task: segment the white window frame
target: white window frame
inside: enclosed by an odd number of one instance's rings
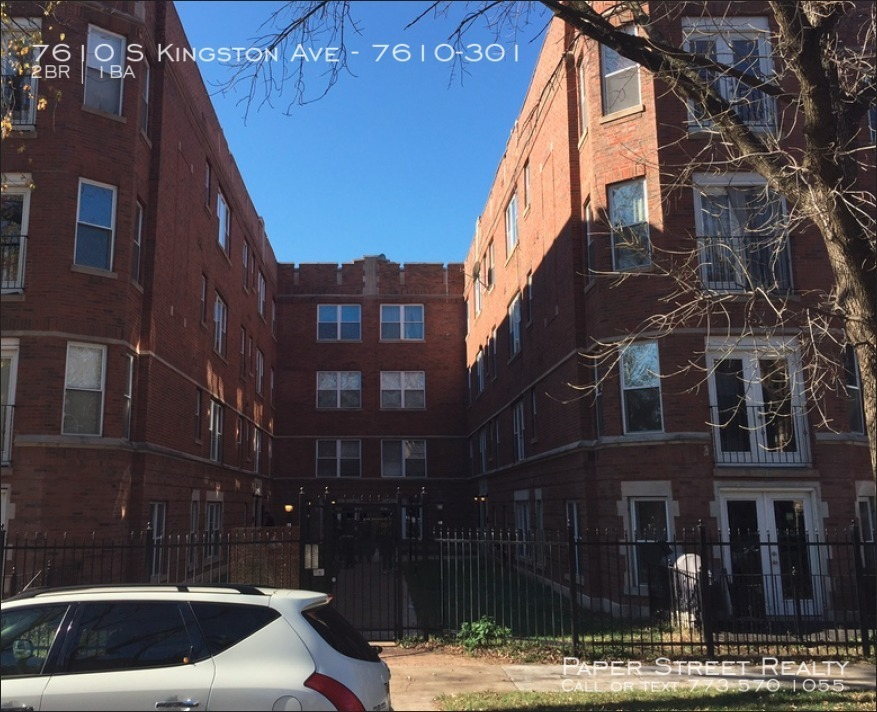
[[[423,439],[386,439],[381,441],[381,476],[388,478],[406,478],[411,477],[419,479],[427,477],[427,441]],[[422,462],[423,473],[409,473],[415,461]],[[399,474],[390,471],[390,465],[394,465],[399,462]],[[415,449],[422,451],[423,457],[413,457],[412,454]],[[396,449],[398,445],[399,460],[396,459]],[[392,455],[392,460],[388,459]]]
[[[525,162],[523,169],[523,181],[524,203],[524,209],[525,215],[531,204],[531,178],[530,161],[528,158]]]
[[[424,409],[426,405],[425,383],[426,379],[425,371],[381,371],[380,376],[381,398],[381,409],[391,410],[408,409]],[[385,403],[385,393],[395,393],[397,390],[400,395],[400,406]],[[423,393],[420,399],[423,404],[413,404],[409,402],[419,393]],[[398,378],[399,388],[388,387],[394,385],[389,380]],[[409,387],[412,381],[419,381],[422,387]]]
[[[644,177],[607,185],[608,212],[611,225],[613,269],[617,272],[634,270],[648,267],[652,264],[651,251],[647,185]],[[623,190],[633,186],[640,186],[641,210],[634,210],[642,213],[641,220],[635,222],[624,220],[619,211],[624,207],[618,197]],[[628,247],[624,244],[631,241],[625,236],[634,234],[638,239],[638,247]],[[631,255],[644,254],[645,258],[635,259],[622,259],[625,255],[621,250],[630,250]],[[644,234],[636,233],[635,228],[643,230]]]
[[[586,288],[591,285],[596,281],[596,243],[594,239],[593,210],[589,199],[584,208],[584,218],[586,238],[586,248],[587,270]]]
[[[264,395],[264,382],[265,360],[264,354],[258,347],[256,350],[256,372],[255,376],[256,384],[256,393],[260,395]]]
[[[123,392],[123,401],[124,405],[123,414],[123,437],[127,440],[131,440],[131,434],[133,410],[134,376],[135,354],[126,354],[125,358],[126,370],[126,375],[125,384]]]
[[[619,357],[619,364],[623,422],[625,434],[635,434],[651,432],[663,432],[663,405],[660,368],[660,351],[657,341],[637,341],[623,348]],[[659,423],[657,428],[639,428],[633,429],[629,420],[630,416],[627,396],[630,392],[642,390],[652,390],[657,389],[657,402]],[[633,372],[633,367],[637,364],[635,360],[628,367],[628,357],[636,359],[636,353],[641,353],[643,348],[647,348],[654,353],[654,360],[657,367],[657,374],[648,368],[645,373],[639,374]]]
[[[263,434],[261,429],[257,425],[253,429],[253,472],[260,474],[261,470],[263,447]]]
[[[140,129],[144,134],[148,136],[149,128],[149,118],[151,82],[151,65],[144,59],[142,65],[140,101],[139,113]]]
[[[631,583],[633,587],[646,587],[648,579],[642,581],[641,572],[642,568],[639,557],[641,544],[656,543],[663,541],[668,543],[671,539],[671,524],[669,503],[667,497],[659,496],[634,496],[628,498],[629,518],[631,529],[631,540],[634,544],[631,560]],[[656,529],[651,531],[641,530],[637,505],[641,503],[655,503],[655,502],[663,504],[664,520],[663,537],[659,535],[663,532]]]
[[[218,292],[216,292],[214,306],[214,333],[213,346],[215,352],[224,357],[227,352],[227,335],[228,313],[228,305]]]
[[[164,546],[166,531],[166,519],[167,503],[162,501],[151,501],[149,504],[149,522],[152,534],[152,547],[151,576],[153,580],[158,580],[162,579],[164,559]]]
[[[360,371],[317,371],[316,376],[316,409],[360,409],[362,405],[362,375]],[[343,405],[343,393],[355,394],[356,404]],[[343,388],[345,379],[355,379],[357,388]],[[324,394],[324,402],[327,394],[333,394],[333,401],[331,405],[321,402],[321,393]],[[327,385],[329,377],[333,377],[335,383],[334,388],[322,387]]]
[[[587,62],[583,53],[579,58],[576,66],[577,94],[577,116],[579,124],[578,129],[578,134],[580,140],[586,136],[588,132],[587,89],[586,73],[587,67]]]
[[[521,312],[522,306],[522,297],[521,292],[518,292],[509,304],[508,311],[509,347],[509,360],[521,353],[522,347],[522,316]]]
[[[361,304],[317,304],[317,341],[361,341],[362,335],[362,321]],[[321,336],[321,326],[327,326],[334,325],[335,336]],[[356,336],[344,336],[344,325],[349,325],[356,324]],[[331,309],[335,309],[335,317],[331,320],[321,320],[321,316]],[[345,312],[355,312],[357,321],[344,321]]]
[[[137,284],[141,284],[141,270],[142,248],[143,225],[144,209],[141,203],[136,201],[135,216],[134,237],[132,250],[131,277],[133,282]]]
[[[39,76],[34,76],[34,66],[40,62],[34,62],[31,51],[24,58],[13,44],[21,40],[30,44],[41,41],[41,22],[38,18],[12,17],[3,22],[3,65],[2,72],[4,83],[2,90],[6,94],[5,82],[8,76],[10,82],[19,84],[18,91],[26,100],[26,108],[18,109],[13,106],[11,112],[13,130],[19,131],[35,129],[37,108],[39,101]],[[12,93],[14,98],[17,89],[13,88]],[[14,61],[10,57],[18,57]]]
[[[479,348],[476,357],[475,365],[476,379],[476,395],[480,394],[484,391],[485,387],[484,353],[482,348]]]
[[[783,197],[769,191],[762,176],[754,173],[737,173],[720,176],[698,173],[694,177],[694,188],[695,226],[698,239],[698,252],[700,277],[705,289],[726,292],[746,292],[758,288],[770,290],[791,288],[791,263],[790,248],[786,228],[787,205]],[[749,216],[750,212],[734,209],[731,205],[731,191],[741,192],[748,189],[763,190],[774,200],[770,203],[777,219],[773,235],[765,235],[765,245],[772,250],[768,260],[773,270],[781,269],[785,272],[772,275],[771,284],[761,280],[756,281],[749,266],[747,256],[749,234],[741,223],[741,216]],[[710,195],[720,196],[728,200],[727,221],[728,236],[712,235],[705,222],[707,208],[707,200]],[[710,279],[710,268],[714,264],[730,278],[726,279]],[[782,247],[770,247],[771,242],[782,241]],[[751,238],[761,237],[756,233],[752,233]]]
[[[209,456],[211,461],[218,462],[223,462],[224,414],[224,409],[221,403],[214,399],[211,399],[210,406],[209,420],[210,446]]]
[[[105,400],[107,346],[90,343],[76,342],[68,342],[65,363],[64,404],[62,414],[62,425],[61,430],[62,434],[70,434],[79,436],[96,437],[102,436]],[[66,429],[68,394],[72,391],[80,391],[100,394],[98,407],[96,432],[85,432]],[[75,387],[70,385],[70,358],[71,352],[76,349],[99,353],[100,363],[100,383],[98,388]]]
[[[742,338],[735,340],[708,340],[706,357],[713,437],[716,465],[749,466],[756,464],[775,466],[810,464],[809,440],[804,393],[803,372],[799,346],[794,338],[782,339],[762,339]],[[790,413],[788,417],[793,429],[795,450],[779,450],[769,445],[762,400],[763,376],[759,362],[765,359],[784,361],[788,379]],[[722,416],[715,379],[719,363],[728,359],[740,360],[742,370],[743,402],[746,414],[746,424],[741,423],[738,430],[746,434],[749,450],[724,450],[722,446]]]
[[[108,272],[112,271],[114,259],[115,231],[118,187],[79,177],[77,201],[77,223],[74,250],[74,264],[79,266]],[[107,248],[108,252],[106,266],[92,264],[78,261],[80,242],[80,226],[109,232],[107,240],[108,244]],[[82,196],[83,188],[87,185],[102,190],[111,192],[111,204],[108,225],[104,225],[83,220],[81,215],[83,206]]]
[[[126,72],[125,62],[126,50],[126,38],[103,28],[89,24],[88,29],[83,84],[83,105],[93,110],[118,116],[122,115],[124,95],[124,76]],[[89,88],[103,82],[118,82],[118,101],[115,107],[95,105],[89,102]],[[100,57],[95,56],[97,49],[110,47],[110,41],[118,41],[120,46],[117,51],[114,47],[110,53],[105,49],[100,49]],[[121,74],[118,78],[107,76],[107,72]],[[99,75],[94,75],[95,70]]]
[[[380,310],[380,341],[425,341],[425,306],[421,304],[382,304]],[[389,328],[390,326],[399,328],[399,336],[386,336],[385,327]],[[390,309],[399,309],[399,319],[388,318],[386,311]],[[408,336],[408,326],[417,327],[418,324],[420,335]],[[415,317],[419,309],[419,319]],[[409,319],[409,314],[414,317]]]
[[[616,113],[637,110],[642,104],[642,97],[639,65],[631,60],[624,57],[605,45],[600,45],[601,89],[603,115],[608,116]],[[631,74],[636,84],[636,90],[635,101],[627,101],[624,106],[616,108],[617,100],[611,102],[608,93],[607,80],[621,76],[627,74]],[[619,28],[624,33],[636,35],[636,27],[632,23]],[[616,61],[619,67],[611,71],[606,71],[610,61]],[[631,80],[626,80],[624,87],[632,86]]]
[[[3,174],[0,178],[2,189],[2,195],[4,199],[10,196],[21,196],[21,222],[18,247],[18,256],[13,265],[14,274],[10,274],[4,266],[1,276],[0,289],[3,293],[18,293],[23,291],[25,283],[26,253],[29,224],[31,193],[31,174]],[[6,240],[14,236],[2,236],[2,247],[5,251],[8,246],[11,250],[12,244],[7,245]]]
[[[218,225],[217,240],[219,245],[227,255],[230,248],[231,220],[231,209],[220,187],[217,191],[217,204],[216,209],[218,221]]]
[[[696,42],[712,42],[714,51],[712,58],[718,64],[736,69],[731,42],[735,39],[755,42],[758,46],[757,69],[759,76],[769,82],[774,74],[771,41],[771,33],[767,17],[762,16],[742,17],[728,17],[713,16],[694,18],[690,17],[682,18],[683,45],[687,52],[697,53]],[[716,77],[719,94],[733,107],[751,101],[746,94],[760,91],[728,75]],[[760,99],[764,106],[764,118],[760,120],[751,120],[744,115],[740,117],[752,130],[774,130],[776,123],[775,98],[762,92]],[[698,117],[693,104],[689,102],[688,109],[689,130],[694,131],[710,130],[712,123],[706,119]]]
[[[15,339],[3,339],[0,343],[0,352],[2,359],[9,361],[8,373],[7,392],[0,394],[2,398],[0,416],[0,463],[10,463],[12,458],[12,447],[14,427],[14,413],[16,401],[16,394],[19,348],[19,341]],[[4,522],[0,518],[0,523]]]
[[[514,403],[512,408],[514,455],[514,462],[520,462],[526,458],[525,439],[525,412],[523,398]]]
[[[486,281],[488,293],[492,291],[495,285],[496,280],[495,267],[495,246],[492,240],[488,245],[486,253],[487,259],[487,281]]]
[[[248,242],[245,238],[242,242],[243,284],[242,284],[244,291],[249,291],[249,271],[248,273],[249,265],[249,261],[250,247]]]
[[[266,292],[267,288],[265,276],[260,269],[258,276],[258,313],[264,320],[266,307]]]
[[[205,502],[205,508],[204,525],[205,563],[213,562],[219,559],[221,554],[221,538],[223,514],[223,504],[222,500],[214,501],[209,500]]]
[[[505,211],[505,227],[506,237],[507,259],[511,256],[518,244],[519,240],[518,206],[517,203],[517,191],[514,190],[507,204]]]
[[[361,441],[357,439],[318,439],[315,444],[316,448],[315,452],[316,458],[316,476],[319,478],[336,477],[361,477],[362,461],[362,452]],[[350,462],[356,461],[357,474],[342,474],[343,468],[341,463],[345,461]],[[333,457],[320,456],[320,443],[327,445],[334,442],[334,453]],[[320,465],[321,461],[325,463],[334,462],[335,474],[320,474]],[[352,446],[355,445],[357,452],[356,458],[348,456],[343,458],[343,453],[344,445]]]

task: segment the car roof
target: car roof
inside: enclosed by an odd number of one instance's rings
[[[246,596],[249,603],[254,603],[262,596],[265,605],[270,605],[270,600],[275,597],[295,601],[302,609],[327,603],[332,599],[329,595],[312,591],[292,589],[283,589],[245,584],[134,584],[83,585],[48,588],[35,588],[22,592],[3,601],[3,605],[27,601],[54,599],[59,600],[79,600],[86,598],[110,596],[130,600],[147,596],[151,598],[170,600],[182,598],[197,598],[203,600],[222,600],[232,596]]]

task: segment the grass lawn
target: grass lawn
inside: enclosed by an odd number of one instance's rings
[[[774,692],[764,690],[756,692],[751,691],[707,692],[696,691],[612,693],[608,692],[539,693],[535,692],[501,693],[484,692],[442,696],[438,700],[441,710],[544,710],[548,712],[670,712],[723,710],[744,712],[862,711],[875,709],[875,691],[805,692],[782,689]]]

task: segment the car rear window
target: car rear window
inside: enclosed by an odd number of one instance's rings
[[[217,654],[235,645],[267,625],[281,615],[276,610],[262,606],[239,604],[209,603],[192,602],[191,605],[212,654]]]
[[[379,662],[379,657],[377,650],[371,646],[355,628],[335,609],[328,604],[303,611],[303,616],[324,640],[334,649],[345,656],[364,661]]]

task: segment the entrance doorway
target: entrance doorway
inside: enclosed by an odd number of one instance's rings
[[[812,616],[821,612],[823,601],[814,575],[820,570],[819,551],[813,541],[814,523],[812,493],[808,491],[729,491],[722,494],[723,529],[728,532],[730,545],[723,548],[726,569],[730,575],[729,591],[731,604],[735,617],[786,616]]]

